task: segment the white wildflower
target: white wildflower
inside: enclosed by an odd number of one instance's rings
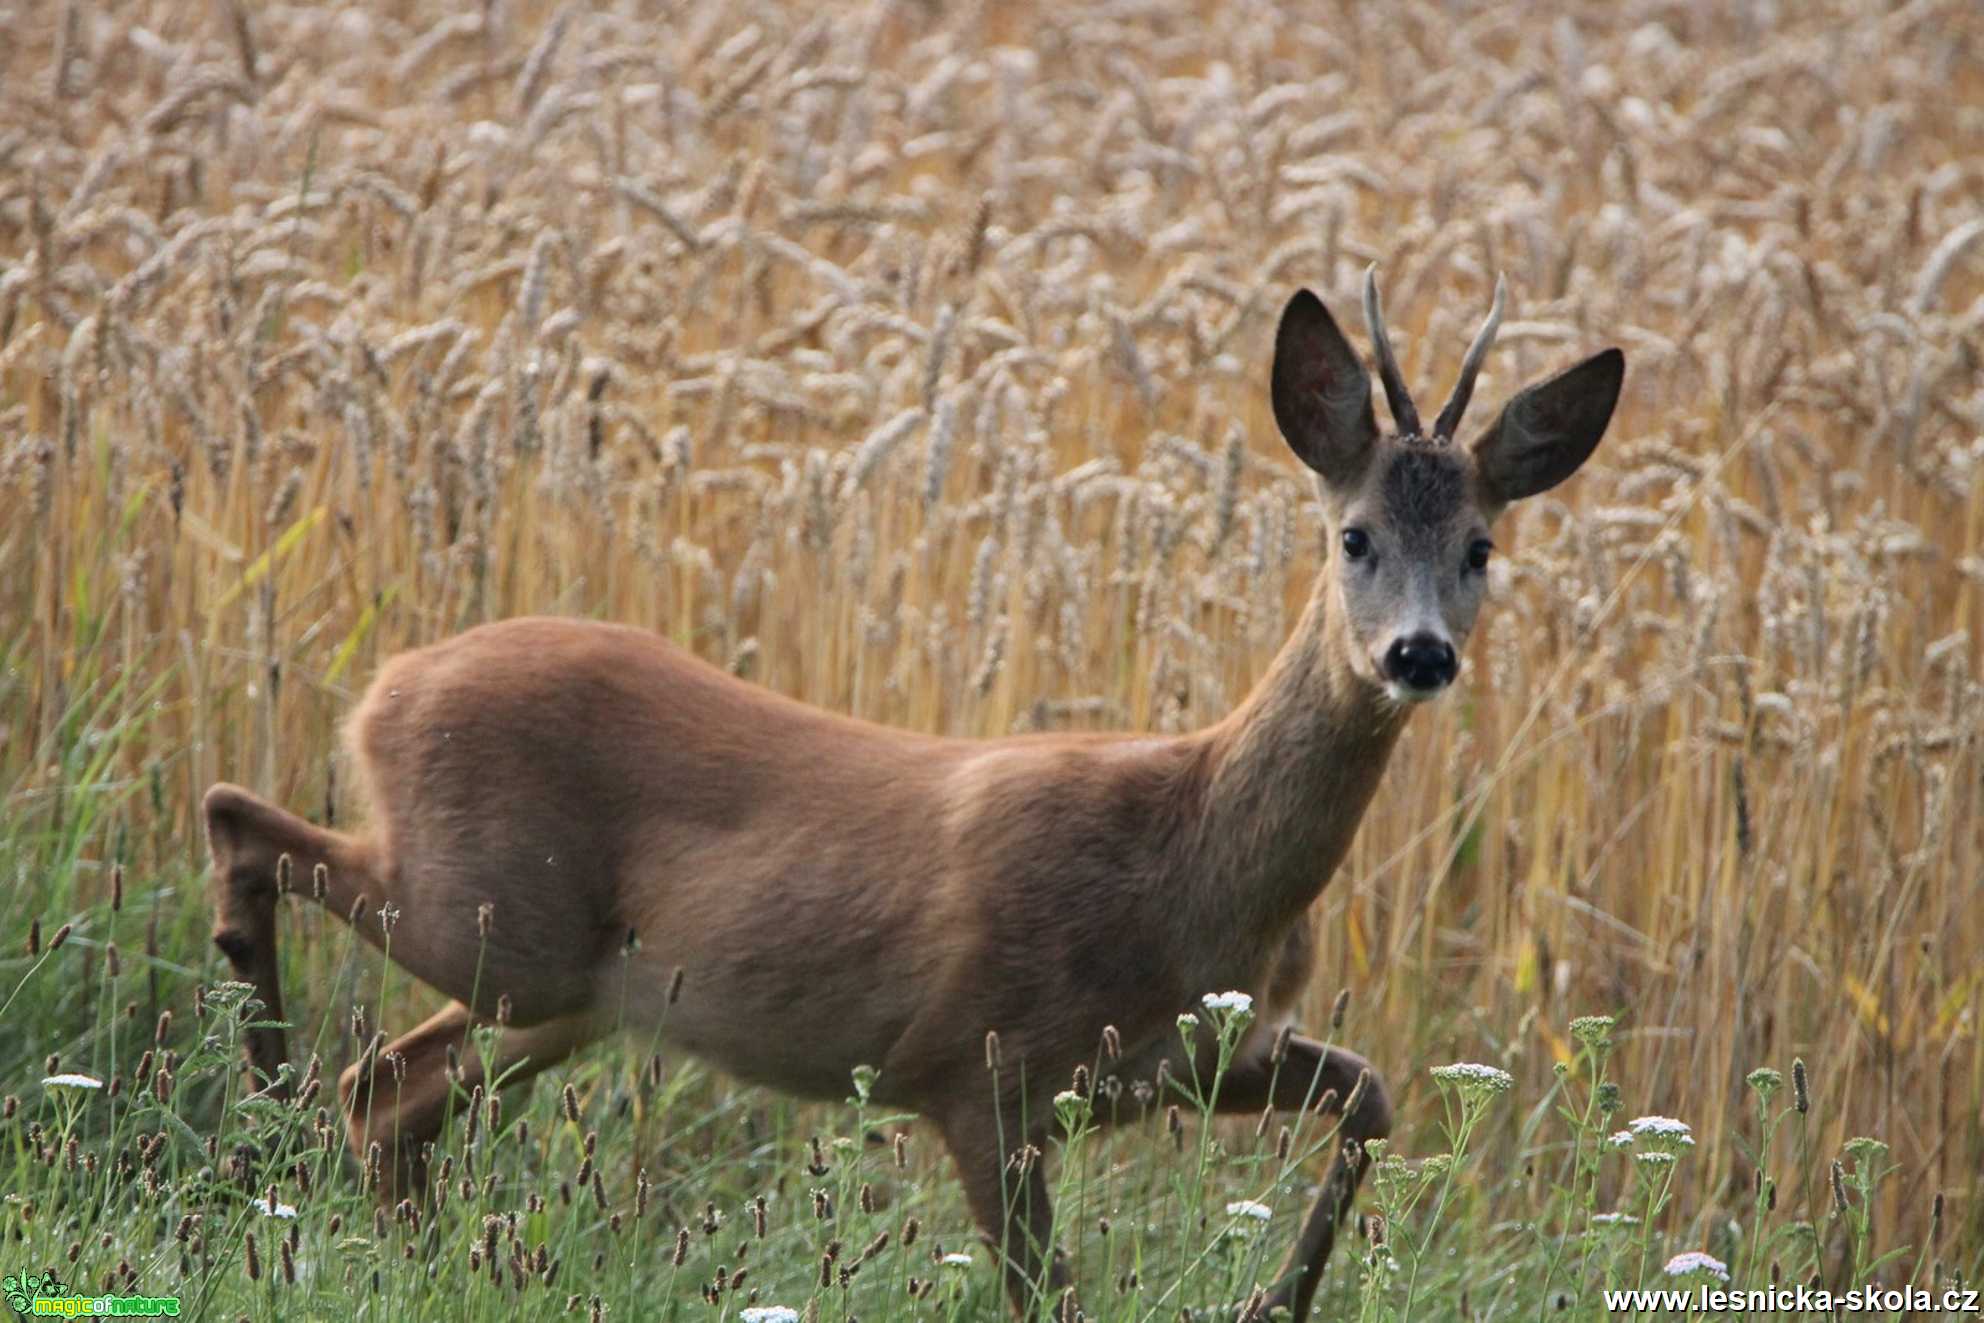
[[[1593,1223],[1602,1227],[1631,1227],[1639,1224],[1640,1220],[1636,1215],[1619,1212],[1608,1212],[1594,1215],[1592,1219]]]
[[[742,1310],[738,1317],[742,1323],[798,1323],[800,1316],[798,1312],[789,1307],[780,1305],[750,1307]]]
[[[1272,1210],[1268,1205],[1252,1200],[1240,1200],[1227,1203],[1225,1207],[1226,1215],[1234,1217],[1242,1217],[1264,1222],[1272,1217]]]
[[[1615,1132],[1604,1141],[1607,1146],[1614,1149],[1626,1149],[1632,1147],[1634,1136],[1630,1130],[1621,1130]]]
[[[1698,1272],[1706,1273],[1725,1283],[1730,1279],[1726,1264],[1702,1251],[1688,1251],[1676,1255],[1667,1262],[1664,1271],[1669,1277],[1679,1277]]]
[[[285,1203],[274,1202],[269,1196],[252,1201],[251,1206],[266,1216],[284,1219],[294,1219],[298,1215],[296,1207]]]
[[[959,1252],[951,1252],[943,1255],[940,1261],[941,1265],[956,1267],[968,1267],[974,1262],[971,1254]]]
[[[1478,1063],[1463,1062],[1432,1068],[1431,1073],[1439,1083],[1455,1086],[1465,1094],[1478,1095],[1500,1094],[1513,1087],[1513,1078],[1508,1072],[1492,1066]]]
[[[61,1073],[44,1077],[41,1082],[45,1088],[71,1088],[87,1090],[95,1090],[103,1088],[103,1080],[87,1075],[78,1073]]]
[[[1634,1136],[1645,1136],[1649,1135],[1692,1140],[1691,1127],[1686,1123],[1670,1118],[1654,1115],[1639,1117],[1628,1124]]]
[[[1854,1160],[1856,1168],[1878,1163],[1889,1151],[1889,1147],[1885,1142],[1869,1137],[1856,1137],[1847,1141],[1843,1151]]]
[[[1202,1003],[1209,1011],[1244,1013],[1252,1011],[1253,999],[1249,994],[1239,991],[1228,991],[1221,993],[1207,993],[1202,998]]]
[[[1677,1152],[1696,1145],[1690,1127],[1684,1122],[1661,1116],[1644,1116],[1629,1122],[1629,1130],[1636,1139],[1646,1141],[1649,1146],[1659,1151]]]

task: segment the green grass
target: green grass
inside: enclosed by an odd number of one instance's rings
[[[336,1068],[356,1055],[355,1031],[410,1022],[406,982],[330,918],[300,903],[283,920],[297,1067],[318,1056],[322,1084],[286,1105],[246,1095],[238,1043],[259,1008],[208,953],[201,875],[192,843],[115,839],[116,851],[172,861],[114,882],[95,844],[91,803],[145,789],[93,783],[84,764],[75,783],[11,821],[0,855],[17,881],[2,904],[11,953],[0,965],[0,1189],[0,1264],[10,1274],[53,1272],[74,1292],[179,1296],[183,1317],[493,1319],[518,1308],[640,1318],[724,1319],[774,1303],[820,1319],[995,1319],[1005,1312],[992,1253],[979,1243],[935,1136],[913,1117],[876,1113],[853,1078],[844,1107],[800,1106],[623,1037],[450,1124],[435,1154],[434,1201],[385,1209],[347,1148],[334,1101]],[[1764,1175],[1752,1208],[1720,1221],[1678,1207],[1670,1193],[1693,1145],[1645,1134],[1623,1147],[1610,1138],[1636,1116],[1632,1082],[1609,1077],[1613,1020],[1599,1016],[1562,1027],[1577,1049],[1543,1096],[1522,1096],[1499,1070],[1395,1083],[1421,1098],[1390,1143],[1378,1145],[1355,1230],[1341,1241],[1318,1301],[1318,1316],[1365,1319],[1603,1317],[1603,1289],[1661,1280],[1674,1253],[1703,1250],[1725,1263],[1739,1287],[1786,1283],[1945,1285],[1978,1273],[1977,1248],[1873,1244],[1866,1212],[1887,1169],[1884,1144],[1855,1140],[1842,1155],[1814,1150],[1790,1066],[1756,1073],[1741,1134]],[[1268,1284],[1320,1181],[1334,1137],[1327,1119],[1207,1122],[1215,1079],[1147,1104],[1129,1090],[1064,1101],[1050,1154],[1059,1246],[1069,1254],[1090,1319],[1233,1318],[1257,1284]],[[1814,1224],[1778,1211],[1780,1196],[1817,1187],[1830,1213]],[[105,703],[80,709],[75,743],[88,745]],[[50,1071],[85,1073],[103,1089],[44,1083]],[[1838,1196],[1825,1197],[1835,1155],[1842,1161]],[[487,1052],[493,1028],[466,1045]]]

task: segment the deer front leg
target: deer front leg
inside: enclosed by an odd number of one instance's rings
[[[1361,1142],[1389,1135],[1393,1119],[1390,1098],[1381,1078],[1361,1055],[1300,1035],[1292,1035],[1278,1071],[1271,1057],[1272,1046],[1263,1046],[1252,1056],[1236,1063],[1224,1078],[1217,1102],[1219,1111],[1256,1114],[1270,1106],[1282,1111],[1324,1105],[1340,1110],[1355,1094],[1358,1105],[1342,1117],[1340,1146],[1321,1191],[1279,1276],[1269,1304],[1287,1307],[1296,1321],[1306,1318],[1339,1227],[1350,1210],[1366,1165]]]
[[[1019,1318],[1031,1318],[1067,1285],[1067,1267],[1052,1248],[1052,1207],[1043,1169],[1044,1132],[1025,1137],[1015,1111],[1005,1117],[1003,1145],[999,1123],[989,1103],[941,1122],[941,1131],[957,1165],[969,1206],[991,1251],[998,1256],[1009,1301]]]
[[[507,1028],[497,1037],[493,1061],[488,1062],[465,1041],[471,1025],[480,1022],[463,1003],[454,1002],[379,1051],[366,1053],[340,1075],[339,1090],[351,1150],[363,1165],[374,1142],[383,1150],[378,1197],[388,1207],[401,1198],[422,1199],[428,1182],[423,1155],[427,1144],[439,1136],[450,1113],[479,1084],[488,1085],[492,1073],[507,1088],[562,1060],[597,1036],[590,1016],[583,1014],[558,1018],[527,1027]],[[460,1066],[460,1092],[447,1077],[448,1048],[456,1047]]]

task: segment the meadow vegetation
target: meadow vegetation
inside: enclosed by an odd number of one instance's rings
[[[1627,351],[1626,389],[1606,442],[1576,480],[1504,522],[1488,608],[1456,694],[1415,716],[1349,861],[1315,909],[1321,969],[1308,1019],[1379,1064],[1400,1112],[1318,1307],[1359,1318],[1598,1314],[1601,1284],[1659,1278],[1674,1254],[1709,1253],[1738,1281],[1947,1282],[1984,1273],[1984,805],[1978,610],[1984,607],[1984,22],[1970,1],[1510,6],[889,0],[818,5],[16,0],[0,8],[0,1273],[56,1272],[75,1289],[182,1295],[189,1317],[489,1318],[519,1307],[629,1317],[999,1317],[1000,1289],[931,1134],[866,1104],[805,1109],[624,1040],[466,1112],[440,1149],[442,1203],[377,1211],[324,1088],[294,1107],[245,1097],[233,1046],[252,1013],[209,944],[198,794],[225,777],[323,821],[353,818],[336,726],[383,657],[488,619],[544,611],[644,624],[757,683],[839,711],[941,733],[1192,728],[1228,711],[1282,643],[1321,561],[1314,489],[1274,434],[1265,381],[1274,316],[1298,284],[1350,311],[1365,265],[1379,264],[1392,338],[1421,396],[1440,398],[1499,273],[1512,300],[1477,406],[1607,343]],[[1053,1187],[1090,1318],[1231,1317],[1278,1260],[1327,1157],[1328,1125],[1209,1124],[1190,1098],[1153,1099],[1140,1126],[1094,1134],[1092,1108],[1145,1109],[1131,1092],[1068,1102]],[[304,904],[282,920],[292,1039],[324,1078],[434,1007],[335,920]]]

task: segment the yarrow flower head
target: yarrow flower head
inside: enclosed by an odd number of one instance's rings
[[[1854,1160],[1856,1169],[1875,1164],[1889,1152],[1889,1147],[1885,1142],[1865,1136],[1849,1139],[1844,1146],[1844,1152]]]
[[[1625,1228],[1639,1225],[1640,1219],[1636,1215],[1619,1212],[1608,1212],[1593,1215],[1592,1220],[1595,1225],[1605,1228]]]
[[[943,1255],[940,1261],[941,1265],[961,1268],[970,1266],[974,1260],[971,1254],[959,1252],[951,1252]]]
[[[1513,1087],[1513,1077],[1506,1071],[1484,1064],[1463,1062],[1432,1068],[1431,1073],[1438,1083],[1455,1088],[1465,1101],[1483,1100],[1507,1091]]]
[[[41,1082],[44,1088],[70,1088],[84,1090],[95,1090],[103,1088],[103,1080],[82,1073],[60,1073],[43,1077]]]
[[[1643,1172],[1652,1177],[1674,1166],[1678,1160],[1673,1152],[1655,1151],[1635,1154],[1635,1160]]]
[[[1240,1200],[1227,1203],[1224,1210],[1228,1216],[1251,1219],[1261,1222],[1269,1221],[1273,1212],[1268,1205],[1252,1200]]]
[[[741,1323],[798,1323],[800,1316],[796,1310],[782,1305],[748,1307],[738,1314]]]
[[[1746,1079],[1747,1084],[1758,1094],[1763,1101],[1768,1102],[1783,1086],[1783,1076],[1778,1070],[1768,1067],[1761,1067],[1750,1072]]]
[[[1573,1018],[1569,1025],[1572,1036],[1578,1041],[1590,1047],[1599,1047],[1609,1044],[1609,1033],[1615,1023],[1614,1017],[1603,1015],[1586,1015]]]
[[[1634,1136],[1630,1130],[1621,1130],[1613,1133],[1604,1141],[1607,1146],[1615,1150],[1629,1149],[1633,1145]]]
[[[1404,1189],[1416,1181],[1416,1176],[1411,1163],[1400,1155],[1371,1154],[1369,1167],[1374,1183],[1381,1189]]]
[[[296,1207],[285,1203],[277,1202],[268,1197],[253,1200],[250,1205],[265,1216],[283,1219],[294,1219],[298,1215]]]
[[[1190,1038],[1199,1025],[1199,1017],[1189,1012],[1178,1015],[1177,1026],[1182,1036]]]
[[[862,1064],[854,1067],[851,1072],[851,1078],[857,1099],[864,1103],[870,1099],[874,1085],[880,1073],[874,1066]]]
[[[1697,1251],[1688,1251],[1675,1255],[1666,1263],[1664,1270],[1669,1277],[1683,1277],[1697,1273],[1704,1273],[1726,1283],[1730,1279],[1726,1264],[1705,1252]]]
[[[1218,1012],[1248,1013],[1252,1011],[1253,999],[1249,994],[1239,991],[1228,991],[1220,993],[1207,993],[1202,998],[1202,1003],[1209,1011]]]
[[[1638,1140],[1644,1140],[1653,1151],[1675,1153],[1695,1145],[1690,1126],[1683,1122],[1662,1116],[1650,1115],[1635,1119],[1629,1123],[1630,1133]]]
[[[223,1011],[228,1011],[248,1000],[256,991],[254,985],[240,980],[227,980],[216,983],[207,989],[205,999],[207,1006]]]

